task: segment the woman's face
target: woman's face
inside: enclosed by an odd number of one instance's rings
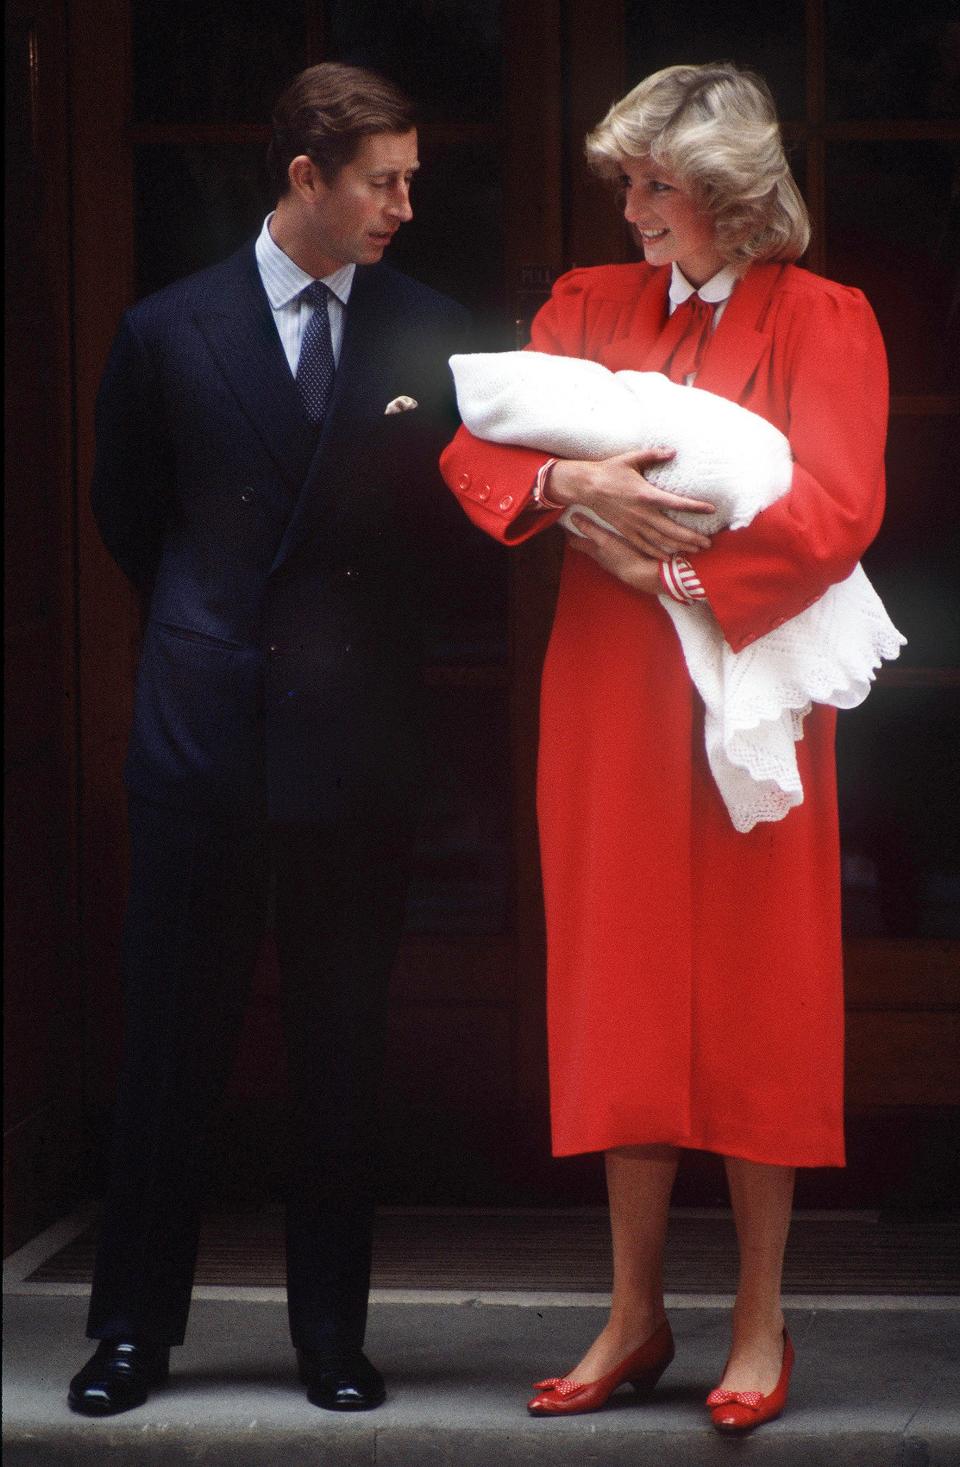
[[[717,251],[713,221],[692,196],[674,177],[648,160],[626,159],[623,164],[622,182],[625,190],[625,217],[648,263],[655,266],[675,262],[693,286],[702,285],[722,268],[724,261]]]

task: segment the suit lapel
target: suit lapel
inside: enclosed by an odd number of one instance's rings
[[[332,399],[312,459],[301,480],[300,493],[271,568],[275,570],[306,535],[322,530],[329,533],[342,508],[338,494],[343,477],[343,466],[350,462],[351,450],[381,395],[386,406],[386,394],[381,389],[388,377],[388,364],[383,355],[390,335],[383,329],[384,318],[391,310],[385,287],[386,277],[376,266],[357,268],[346,312],[345,328]]]
[[[316,447],[316,432],[306,420],[257,268],[252,244],[233,257],[221,297],[195,309],[196,322],[240,407],[282,473],[291,495],[299,494]]]
[[[764,317],[768,301],[780,278],[784,267],[778,264],[753,265],[736,287],[708,345],[696,381],[696,386],[736,401],[742,401],[746,388],[769,344],[771,337],[757,326]]]

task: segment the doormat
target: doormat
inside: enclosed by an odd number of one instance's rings
[[[375,1235],[372,1286],[376,1289],[427,1289],[525,1292],[609,1292],[610,1284],[609,1238],[606,1212],[600,1209],[539,1210],[387,1209],[379,1213]],[[795,1217],[787,1250],[783,1288],[786,1294],[941,1295],[960,1292],[960,1227],[957,1219],[885,1221],[872,1214],[800,1214]],[[279,1288],[285,1284],[282,1212],[273,1208],[241,1213],[215,1213],[204,1218],[195,1283],[200,1285]],[[737,1258],[734,1225],[728,1212],[686,1210],[670,1218],[664,1281],[668,1293],[732,1293],[736,1288]],[[91,1279],[97,1228],[91,1225],[29,1273],[27,1282],[81,1284]]]

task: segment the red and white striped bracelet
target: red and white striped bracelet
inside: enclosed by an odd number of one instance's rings
[[[667,560],[661,560],[659,567],[659,574],[662,586],[668,595],[677,602],[689,605],[706,598],[706,593],[694,569],[685,558],[676,555]]]

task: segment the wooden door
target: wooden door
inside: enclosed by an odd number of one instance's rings
[[[73,485],[68,158],[64,55],[66,13],[62,0],[18,0],[5,8],[7,214],[6,218],[5,721],[5,1252],[48,1223],[69,1197],[81,1144],[82,1098],[81,992],[77,964],[76,836],[77,828]]]
[[[945,1199],[951,1187],[949,1159],[960,1093],[956,1060],[960,1035],[960,760],[960,625],[956,613],[960,543],[954,513],[960,440],[960,212],[960,32],[955,5],[945,0],[914,10],[867,7],[855,0],[782,0],[760,7],[743,0],[721,6],[695,0],[676,13],[646,0],[611,0],[602,20],[568,4],[570,97],[589,92],[590,110],[571,104],[569,250],[579,265],[632,257],[627,233],[578,158],[584,133],[614,98],[662,65],[729,59],[762,72],[775,94],[797,177],[811,212],[814,238],[804,263],[821,274],[864,289],[878,315],[890,358],[892,398],[886,524],[864,563],[908,645],[898,662],[884,667],[866,704],[840,717],[839,754],[848,1050],[847,1089],[851,1160],[847,1176],[808,1176],[800,1195],[813,1201],[897,1199],[929,1205]],[[598,61],[597,31],[606,38]]]
[[[285,0],[267,11],[222,0],[154,5],[142,0],[99,0],[73,15],[78,396],[80,637],[83,696],[81,747],[86,789],[82,862],[88,987],[98,1022],[87,1031],[87,1071],[92,1109],[105,1117],[112,1093],[119,1045],[118,943],[125,865],[121,771],[141,610],[99,544],[85,501],[92,461],[91,422],[96,383],[120,312],[128,302],[228,253],[257,230],[270,203],[262,162],[271,105],[286,80],[304,65],[329,56],[381,69],[418,97],[423,121],[414,219],[391,250],[391,262],[465,302],[475,314],[477,346],[513,346],[518,315],[528,314],[561,267],[561,26],[558,0],[519,7],[462,0],[440,7],[418,0],[392,5]],[[385,1196],[407,1201],[489,1200],[537,1190],[529,1169],[548,1158],[542,993],[543,953],[533,800],[537,680],[550,610],[555,549],[534,549],[511,557],[454,516],[443,583],[447,616],[435,629],[427,681],[438,734],[432,793],[420,839],[406,936],[395,976],[388,1084]],[[258,1186],[283,1082],[275,967],[268,950],[258,974],[224,1134],[225,1174],[247,1171]]]
[[[137,643],[138,609],[99,545],[87,511],[93,393],[118,315],[127,301],[226,253],[256,229],[269,205],[261,165],[269,107],[282,82],[303,65],[329,56],[379,67],[407,86],[424,104],[416,216],[394,245],[396,264],[473,307],[482,346],[512,346],[561,269],[627,257],[628,239],[603,189],[586,176],[582,136],[627,85],[663,63],[727,55],[765,71],[778,97],[817,231],[810,266],[867,288],[885,328],[894,368],[890,528],[871,555],[869,570],[912,641],[906,657],[883,677],[863,710],[844,718],[841,740],[852,1123],[864,1126],[875,1162],[817,1200],[872,1198],[893,1131],[907,1142],[956,1100],[948,1037],[956,1018],[957,929],[950,922],[957,867],[946,763],[958,691],[958,655],[948,615],[950,556],[934,489],[948,485],[957,407],[956,359],[946,353],[951,228],[947,209],[959,131],[950,90],[950,8],[939,1],[894,30],[879,15],[852,41],[861,7],[833,0],[781,0],[767,7],[694,1],[680,16],[639,0],[401,3],[288,0],[267,10],[220,0],[94,0],[70,11],[82,773],[84,781],[81,863],[87,993],[97,1021],[88,1031],[86,1077],[93,1110],[105,1110],[112,1090],[117,1034],[102,1017],[119,1011],[117,944],[123,889],[123,805],[119,777]],[[543,1003],[543,944],[533,799],[538,672],[556,588],[558,544],[551,534],[509,556],[464,530],[450,541],[447,627],[437,629],[428,681],[442,737],[397,974],[388,1081],[386,1197],[413,1202],[583,1200],[601,1195],[595,1159],[549,1162]],[[261,1175],[283,1074],[273,968],[267,959],[259,976],[234,1092],[229,1167]],[[713,1181],[703,1180],[686,1197],[707,1201]],[[884,222],[891,210],[904,234],[894,240]],[[913,79],[891,92],[891,75]],[[850,210],[862,198],[885,206]]]

